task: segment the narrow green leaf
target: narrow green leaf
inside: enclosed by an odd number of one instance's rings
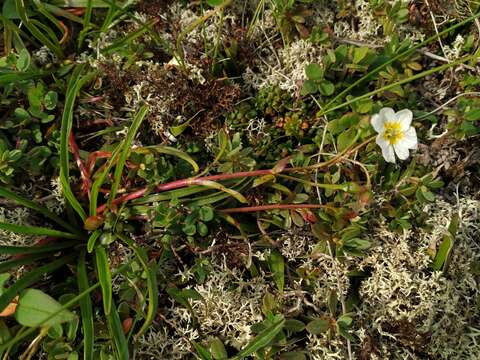
[[[186,161],[187,162],[191,165],[195,173],[199,172],[199,167],[197,163],[186,153],[177,149],[171,147],[158,145],[159,146],[151,146],[135,149],[135,152],[143,152],[146,148],[146,150],[150,150],[151,149],[159,153],[161,153],[174,156]]]
[[[112,304],[112,281],[110,269],[106,252],[105,248],[101,244],[95,248],[96,264],[99,281],[101,285],[103,301],[104,309],[105,314],[108,315],[110,313]]]
[[[446,261],[452,247],[453,243],[453,236],[449,233],[444,235],[441,242],[437,252],[431,266],[434,270],[439,271],[441,270]]]
[[[213,181],[207,180],[195,180],[195,184],[201,185],[210,188],[216,189],[224,192],[227,193],[236,199],[240,202],[244,203],[248,203],[248,202],[244,196],[238,192],[232,189],[226,187],[219,183]]]
[[[0,246],[0,254],[11,255],[16,255],[20,254],[25,255],[31,254],[48,253],[54,253],[60,250],[72,247],[79,243],[76,241],[63,241],[65,242],[57,243],[52,245],[34,246],[27,246],[23,247],[17,246]]]
[[[282,319],[276,322],[262,331],[248,344],[236,355],[234,359],[242,359],[250,355],[267,346],[269,346],[274,339],[277,335],[283,328],[286,319]]]
[[[196,341],[192,340],[191,342],[195,349],[198,356],[201,360],[213,360],[213,359],[208,350],[198,343]]]
[[[79,300],[83,333],[83,344],[84,360],[93,360],[94,358],[93,352],[94,346],[94,328],[92,304],[90,296],[86,295]],[[77,280],[80,293],[84,293],[89,287],[89,283],[85,260],[86,253],[82,251],[77,266]]]
[[[280,252],[273,250],[268,260],[269,266],[273,274],[273,279],[276,285],[280,292],[283,292],[284,286],[284,273],[285,269],[284,263],[284,259]]]
[[[35,261],[51,256],[51,254],[47,254],[43,253],[44,254],[37,254],[29,256],[25,256],[19,259],[9,260],[0,262],[0,273],[11,271],[19,266],[27,264],[33,264]]]
[[[68,139],[72,128],[73,116],[75,100],[80,90],[81,84],[81,74],[85,66],[84,63],[75,67],[68,83],[65,101],[61,123],[60,144],[60,180],[65,198],[72,207],[79,215],[84,222],[86,216],[85,212],[73,193],[70,186],[69,173],[69,143]]]
[[[311,321],[307,324],[306,329],[310,334],[317,335],[327,331],[330,327],[330,322],[326,319],[316,319]]]
[[[68,223],[62,219],[57,215],[50,211],[46,208],[28,199],[24,198],[9,190],[0,186],[0,196],[10,200],[14,201],[18,204],[24,206],[33,210],[41,214],[50,219],[71,232],[78,232],[78,229]]]
[[[59,58],[63,58],[63,52],[57,38],[53,39],[47,37],[44,30],[38,28],[38,22],[35,22],[35,20],[31,20],[27,14],[27,11],[24,0],[16,0],[16,11],[25,26],[36,39],[41,43],[47,47]]]
[[[121,150],[122,146],[117,146],[113,152],[107,164],[102,172],[95,180],[92,186],[90,199],[89,212],[90,216],[95,216],[96,214],[99,190],[105,181],[108,174],[115,163]]]
[[[106,315],[109,331],[114,343],[117,355],[116,360],[130,360],[128,345],[119,316],[117,309],[114,303],[112,304],[113,311]]]
[[[48,236],[57,238],[76,239],[82,240],[83,238],[77,234],[73,234],[56,230],[45,228],[29,226],[21,225],[11,224],[0,222],[0,229],[10,231],[14,233],[20,234],[24,234],[40,236]]]
[[[140,109],[134,118],[132,123],[127,133],[126,139],[124,141],[122,145],[121,152],[117,163],[115,168],[113,185],[112,184],[108,200],[108,206],[111,206],[112,202],[116,195],[119,187],[124,166],[131,149],[131,145],[134,138],[140,126],[148,111],[148,107],[145,105],[140,108]]]
[[[102,233],[102,231],[100,230],[95,230],[90,236],[87,243],[87,252],[90,253],[92,252],[96,244],[96,241],[98,238]]]

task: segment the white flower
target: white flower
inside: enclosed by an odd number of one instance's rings
[[[401,161],[407,159],[409,155],[409,149],[416,149],[417,145],[417,137],[415,129],[411,125],[413,115],[411,111],[406,108],[395,113],[393,109],[386,107],[388,108],[382,108],[379,113],[372,116],[371,123],[373,127],[378,134],[376,138],[376,142],[382,150],[382,155],[387,162],[395,163],[395,153]]]

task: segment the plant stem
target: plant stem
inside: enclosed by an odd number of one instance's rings
[[[71,131],[69,137],[69,144],[74,158],[80,171],[81,176],[83,184],[83,189],[88,195],[89,198],[90,196],[90,192],[91,184],[90,175],[88,170],[82,160],[80,156],[79,148],[78,147],[75,141],[73,131]]]

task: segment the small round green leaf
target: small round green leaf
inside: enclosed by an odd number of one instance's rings
[[[318,87],[321,94],[325,96],[329,96],[333,94],[335,89],[334,85],[330,81],[324,80],[320,82],[319,81]]]
[[[22,49],[19,54],[16,66],[19,71],[26,71],[29,67],[31,63],[31,58],[29,53],[28,50],[24,49]]]
[[[308,65],[307,65],[305,69],[305,73],[308,79],[313,80],[320,80],[322,79],[324,75],[324,71],[323,70],[318,64],[313,63]]]

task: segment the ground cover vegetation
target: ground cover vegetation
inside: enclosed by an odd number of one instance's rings
[[[4,0],[0,10],[0,355],[2,359],[218,359],[480,359],[480,64],[480,3],[466,0],[365,0],[343,1],[303,0]]]

